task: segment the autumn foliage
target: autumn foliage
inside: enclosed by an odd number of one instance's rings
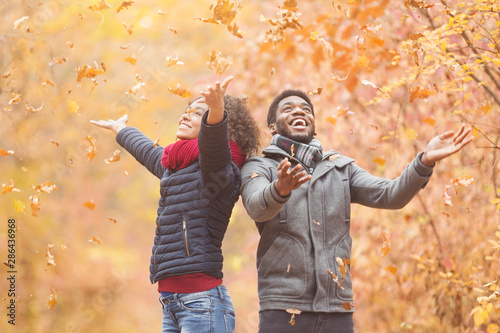
[[[309,92],[315,107],[317,136],[324,146],[356,159],[356,163],[373,174],[394,179],[433,136],[465,123],[473,128],[475,140],[461,152],[437,164],[429,183],[407,207],[397,211],[382,211],[353,205],[352,224],[353,249],[350,267],[353,276],[355,323],[358,332],[500,332],[500,171],[500,7],[497,0],[447,1],[443,0],[233,1],[228,0],[164,1],[65,0],[1,2],[2,22],[0,33],[0,224],[0,253],[7,253],[7,219],[14,218],[17,223],[17,326],[8,325],[3,311],[0,332],[160,332],[161,310],[156,289],[149,282],[148,270],[158,196],[158,181],[116,143],[113,135],[90,124],[89,120],[116,119],[128,113],[130,126],[138,127],[162,147],[174,141],[178,118],[190,99],[212,82],[234,74],[229,93],[248,96],[255,117],[264,131],[267,108],[273,97],[288,87]],[[225,281],[236,307],[237,332],[257,332],[258,306],[255,260],[258,232],[238,202],[223,244]],[[291,322],[300,320],[300,310],[291,311]],[[2,275],[0,289],[6,291],[7,281]],[[266,134],[262,141],[268,145],[270,137]]]

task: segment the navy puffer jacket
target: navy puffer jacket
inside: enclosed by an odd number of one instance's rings
[[[151,256],[150,277],[152,283],[170,276],[192,273],[203,273],[219,278],[223,277],[222,268],[223,260],[221,246],[233,208],[239,197],[240,179],[240,170],[232,160],[227,131],[227,114],[224,115],[224,119],[220,124],[212,126],[206,124],[208,112],[203,117],[198,139],[200,155],[198,161],[176,172],[171,172],[160,163],[164,147],[154,147],[153,142],[136,128],[128,127],[118,133],[116,141],[152,173],[161,179],[160,188],[161,195],[156,220],[157,227]]]

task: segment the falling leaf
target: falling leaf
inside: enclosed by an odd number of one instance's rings
[[[15,153],[15,151],[13,150],[4,150],[0,148],[0,155],[3,156],[11,155]]]
[[[120,11],[124,9],[128,9],[134,2],[135,1],[125,1],[117,8],[116,12],[119,13]]]
[[[397,268],[393,266],[390,265],[386,267],[385,270],[393,274],[396,274],[397,270]]]
[[[104,160],[106,164],[110,164],[110,163],[119,161],[121,157],[121,151],[117,149],[117,150],[114,151],[113,156],[109,158]]]
[[[16,188],[14,188],[15,181],[12,178],[10,181],[10,184],[2,184],[3,188],[2,194],[4,194],[8,192],[20,192],[20,190]]]
[[[377,163],[382,166],[384,166],[386,161],[385,160],[385,159],[378,157],[377,157],[373,160],[373,162]]]
[[[33,189],[38,192],[50,193],[53,191],[57,190],[57,188],[55,184],[54,183],[50,183],[50,181],[46,181],[46,182],[42,184],[35,187],[36,186],[32,185]]]
[[[124,60],[124,61],[129,63],[133,65],[135,65],[137,61],[137,58],[133,55],[131,56],[127,56]]]
[[[22,94],[12,93],[13,98],[8,102],[9,105],[18,104],[20,102]]]
[[[291,263],[288,263],[287,269],[287,273],[289,273],[291,265]]]
[[[94,236],[93,236],[91,240],[89,240],[89,243],[93,243],[94,242],[98,244],[101,244],[101,240],[98,238]]]
[[[209,54],[209,60],[207,63],[209,69],[215,70],[217,75],[221,75],[225,72],[229,65],[233,64],[233,62],[229,59],[222,56],[222,52],[218,50],[212,50]]]
[[[294,144],[292,144],[291,149],[291,157],[294,157],[295,153],[294,155],[294,151],[295,149]]]
[[[342,308],[348,311],[349,311],[355,306],[352,303],[348,302],[344,302],[342,305]]]
[[[38,217],[38,212],[39,212],[41,208],[41,204],[37,195],[33,195],[28,198],[31,200],[31,206],[32,216],[37,217]]]
[[[409,140],[413,141],[417,137],[417,133],[413,128],[407,127],[406,129],[407,135],[409,139]]]
[[[292,314],[291,319],[289,322],[292,326],[295,325],[295,315],[300,315],[302,311],[297,309],[291,308],[290,309],[286,309],[286,312]]]
[[[75,113],[79,115],[81,115],[78,113],[79,107],[79,106],[77,102],[72,100],[68,100],[68,106],[70,113]]]
[[[52,66],[57,64],[61,64],[68,61],[68,58],[65,57],[61,58],[55,57],[49,62],[49,66]]]
[[[95,204],[93,200],[88,200],[83,203],[83,206],[89,208],[90,210],[94,210],[95,206]]]
[[[445,185],[445,190],[443,195],[444,203],[445,205],[449,206],[453,206],[451,199],[451,196],[448,195],[447,190],[449,189],[449,185]]]
[[[337,121],[337,118],[334,117],[330,115],[328,116],[327,116],[325,120],[332,124],[333,125],[335,125]]]
[[[48,297],[48,302],[49,308],[47,309],[52,309],[57,303],[57,296],[56,291],[52,288],[50,288],[50,292],[51,292],[49,296]]]
[[[375,33],[381,30],[382,29],[382,25],[380,24],[374,25],[371,23],[368,24],[361,27],[359,28],[364,32],[368,32]]]
[[[332,79],[337,82],[342,82],[346,80],[347,80],[348,76],[349,78],[349,73],[344,77],[342,78],[338,76],[332,75]]]
[[[498,205],[497,206],[497,208],[496,206],[497,210],[500,210],[500,198],[494,198],[496,199],[492,199],[491,203],[494,204]]]
[[[382,257],[383,256],[385,256],[390,252],[391,248],[391,243],[389,237],[390,234],[386,232],[384,232],[382,236],[383,236],[383,242],[381,245],[381,249],[380,249]]]
[[[412,88],[409,90],[410,94],[410,103],[411,103],[416,99],[424,99],[428,98],[428,97],[436,94],[436,92],[432,91],[430,91],[424,88],[420,88],[419,86]]]
[[[54,256],[52,254],[51,256],[50,250],[53,246],[53,244],[49,243],[47,249],[47,253],[46,251],[45,257],[47,260],[47,266],[53,265],[51,266],[56,266],[56,264],[54,260]]]
[[[166,61],[166,67],[169,67],[175,65],[184,65],[184,63],[183,62],[178,60],[178,56],[175,57],[167,56]]]
[[[97,154],[96,139],[91,136],[87,136],[86,139],[89,143],[90,145],[87,149],[87,153],[88,161],[91,161]]]
[[[44,103],[42,103],[42,105],[38,108],[36,108],[36,109],[31,106],[30,107],[27,101],[26,102],[26,110],[32,113],[35,113],[40,112],[44,105]]]
[[[332,154],[329,158],[329,161],[332,161],[342,156],[338,153],[337,153],[333,155]]]
[[[250,178],[252,179],[259,176],[260,175],[255,172],[253,172]]]
[[[14,26],[13,29],[15,30],[19,30],[23,22],[27,21],[29,18],[29,16],[25,16],[19,19],[14,22]]]
[[[323,89],[324,88],[317,88],[316,90],[308,92],[308,95],[320,95]]]
[[[319,226],[321,226],[321,223],[314,220],[312,220],[313,223]]]
[[[129,34],[130,35],[132,35],[134,27],[135,26],[131,23],[129,24],[125,22],[122,22],[123,27],[124,27]]]
[[[25,209],[25,205],[22,201],[15,199],[14,202],[14,204],[16,212],[24,213]]]
[[[389,97],[389,95],[379,87],[371,82],[366,80],[362,80],[362,84],[365,85],[367,85],[371,87],[376,89],[385,95],[385,96]]]
[[[144,84],[146,83],[135,80],[137,81],[136,82],[134,86],[130,88],[128,92],[125,93],[127,94],[132,94],[136,95],[137,91],[142,87],[146,85]]]
[[[158,9],[158,14],[163,16],[167,14],[166,13],[160,9],[159,11]]]
[[[186,89],[182,88],[182,86],[178,83],[175,89],[168,87],[168,90],[172,93],[182,97],[183,98],[188,98],[192,96],[192,93]]]
[[[436,121],[435,119],[428,117],[423,120],[424,123],[428,123],[430,126],[434,126]]]
[[[109,220],[115,224],[117,223],[117,220],[113,218],[109,217],[108,216],[108,220]]]
[[[458,186],[459,185],[464,186],[466,187],[475,183],[475,181],[472,176],[470,176],[464,175],[454,180],[450,180],[454,183],[454,185]]]
[[[53,83],[49,80],[47,79],[43,84],[42,82],[42,86],[45,87],[47,85],[52,85],[50,86],[55,87],[54,83]]]
[[[132,46],[130,45],[132,44],[127,44],[119,47],[121,48],[119,49],[127,49]]]
[[[447,217],[451,216],[450,215],[450,214],[442,210],[440,210],[441,213]]]
[[[77,73],[77,82],[79,82],[84,78],[93,78],[98,75],[102,74],[105,72],[95,67],[94,67],[87,65],[76,67],[75,70]]]
[[[65,244],[61,244],[61,250],[63,251],[67,249],[67,246]]]
[[[105,9],[108,9],[112,7],[104,0],[99,0],[98,4],[92,5],[89,8],[92,10],[97,11]]]
[[[217,4],[213,8],[213,12],[212,17],[208,19],[200,18],[196,18],[196,19],[207,23],[222,24],[227,26],[227,30],[235,36],[239,38],[243,38],[242,34],[235,23],[232,23],[237,14],[238,10],[242,7],[242,4],[238,2],[232,2],[229,0],[217,0]]]

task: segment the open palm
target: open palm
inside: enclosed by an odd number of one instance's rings
[[[453,154],[457,152],[472,141],[474,139],[468,135],[473,131],[469,128],[465,129],[465,125],[463,123],[456,133],[453,131],[448,131],[442,134],[435,137],[428,143],[427,148],[422,157],[422,162],[427,165],[434,165],[434,163]]]

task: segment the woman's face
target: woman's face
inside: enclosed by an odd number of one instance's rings
[[[197,139],[201,125],[201,121],[204,114],[208,109],[208,105],[203,102],[196,100],[188,106],[185,113],[180,117],[179,122],[178,130],[176,134],[176,137],[181,140]]]

